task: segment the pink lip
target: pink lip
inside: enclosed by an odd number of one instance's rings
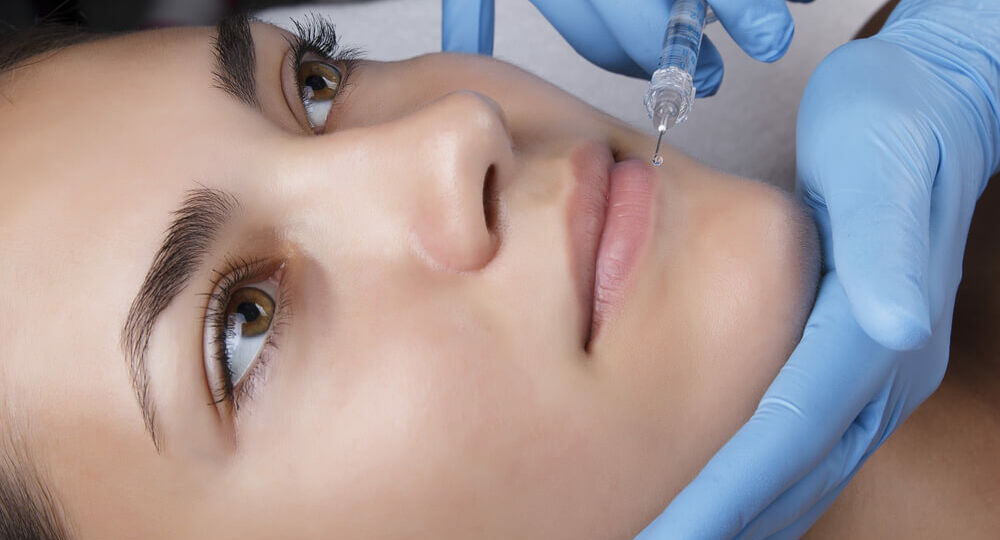
[[[634,159],[615,163],[608,146],[592,141],[576,149],[571,157],[576,185],[569,204],[569,226],[574,278],[582,311],[580,326],[587,345],[597,337],[600,327],[616,315],[624,302],[627,288],[640,250],[647,236],[655,185],[653,173],[643,161]]]

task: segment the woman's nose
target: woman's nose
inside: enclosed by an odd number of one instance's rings
[[[399,121],[398,144],[414,146],[408,154],[416,161],[405,164],[399,175],[399,181],[406,184],[415,248],[434,265],[457,271],[475,270],[487,264],[496,252],[500,239],[498,232],[499,192],[512,167],[512,145],[502,110],[494,101],[484,95],[469,91],[459,91],[445,95]]]
[[[501,108],[489,97],[470,91],[456,91],[376,123],[309,139],[304,145],[298,137],[277,149],[274,171],[280,177],[280,191],[296,208],[296,219],[313,243],[342,247],[345,241],[361,250],[411,258],[434,269],[463,272],[480,269],[491,261],[499,246],[502,215],[502,188],[511,175],[514,163],[511,140]]]

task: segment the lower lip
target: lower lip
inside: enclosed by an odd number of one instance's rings
[[[601,326],[611,321],[620,311],[626,297],[626,292],[635,268],[638,256],[648,234],[656,185],[653,172],[644,161],[635,159],[614,163],[609,172],[609,192],[606,219],[598,250],[593,298],[594,302],[591,335],[591,342],[598,337]]]

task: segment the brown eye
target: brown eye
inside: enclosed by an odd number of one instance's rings
[[[310,99],[321,101],[333,99],[339,89],[342,78],[340,70],[328,63],[320,61],[302,61],[297,74],[300,86],[304,92],[311,91]]]
[[[301,98],[310,127],[317,132],[321,132],[323,127],[326,123],[333,101],[340,89],[343,78],[342,73],[338,68],[326,62],[313,60],[306,60],[301,62],[298,68],[297,78],[301,93]]]
[[[239,337],[253,337],[265,333],[269,328],[274,312],[275,306],[274,301],[268,294],[261,290],[253,287],[244,287],[232,293],[226,308],[226,320],[231,323],[236,322],[241,322]],[[237,315],[243,317],[241,321]]]
[[[251,283],[245,283],[246,278],[262,275],[265,262],[250,260],[229,261],[230,268],[215,285],[210,295],[205,320],[203,345],[206,376],[213,386],[213,394],[220,402],[229,398],[236,405],[238,395],[248,395],[249,390],[241,385],[246,378],[266,364],[266,351],[269,345],[273,347],[278,324],[282,316],[282,310],[277,299],[282,298],[280,287],[285,266],[283,262],[267,279]]]

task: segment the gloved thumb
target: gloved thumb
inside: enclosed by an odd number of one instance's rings
[[[912,104],[896,97],[906,93],[895,85],[911,85],[916,81],[898,80],[851,86],[840,84],[845,80],[867,81],[878,80],[883,69],[876,65],[893,59],[893,50],[876,51],[881,60],[871,60],[872,47],[887,48],[883,45],[854,42],[831,53],[809,81],[800,106],[796,141],[798,182],[808,202],[814,207],[824,243],[825,264],[836,269],[854,315],[867,334],[884,346],[901,351],[919,346],[929,338],[931,329],[928,285],[931,193],[939,156],[933,132],[920,122]]]
[[[922,345],[930,336],[930,313],[927,281],[929,246],[928,230],[929,196],[925,202],[916,195],[911,203],[873,199],[862,194],[837,191],[826,198],[830,222],[828,234],[832,244],[833,262],[840,276],[855,318],[870,336],[884,346],[898,350],[908,350]],[[869,176],[861,177],[860,182],[879,183],[874,177],[879,172],[873,171]]]

